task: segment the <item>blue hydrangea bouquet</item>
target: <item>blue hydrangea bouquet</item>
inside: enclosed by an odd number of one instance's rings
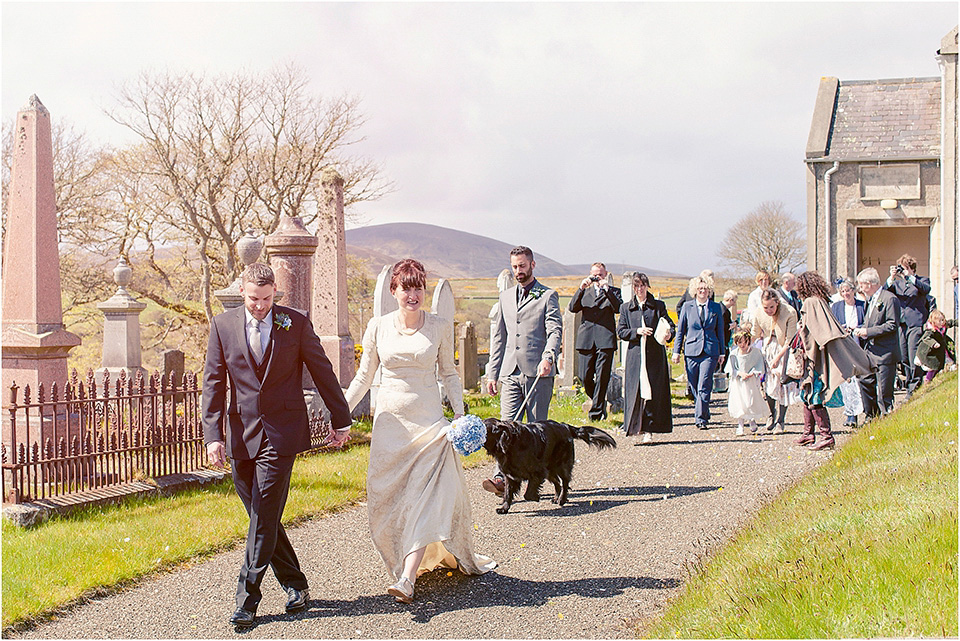
[[[448,429],[446,437],[453,445],[454,449],[462,456],[467,456],[479,450],[484,444],[486,440],[486,427],[482,420],[476,415],[467,414],[454,420]]]

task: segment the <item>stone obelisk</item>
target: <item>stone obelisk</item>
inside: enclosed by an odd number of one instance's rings
[[[329,169],[324,172],[322,182],[326,201],[321,203],[321,213],[317,229],[318,248],[314,257],[311,320],[342,387],[347,387],[354,377],[355,371],[354,341],[350,334],[347,301],[346,248],[344,218],[344,180],[335,170]]]
[[[21,400],[24,387],[29,385],[35,401],[38,384],[43,383],[46,391],[55,382],[61,390],[67,381],[67,356],[70,349],[80,344],[79,337],[65,330],[63,324],[50,114],[35,95],[17,115],[14,127],[10,189],[8,201],[7,225],[2,262],[2,368],[4,393],[14,381],[19,388]]]

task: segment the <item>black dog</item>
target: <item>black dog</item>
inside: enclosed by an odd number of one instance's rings
[[[574,439],[579,439],[599,448],[616,447],[616,441],[603,430],[588,426],[576,427],[550,420],[527,423],[491,419],[484,420],[487,430],[487,438],[484,446],[487,452],[495,458],[506,481],[502,505],[496,511],[500,514],[507,513],[523,480],[528,482],[524,500],[539,501],[539,490],[545,479],[549,479],[556,489],[553,502],[561,506],[566,503],[574,462]]]

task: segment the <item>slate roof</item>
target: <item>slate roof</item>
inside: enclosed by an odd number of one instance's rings
[[[827,155],[829,160],[938,158],[940,154],[941,78],[922,78],[856,81],[841,81],[837,93]]]

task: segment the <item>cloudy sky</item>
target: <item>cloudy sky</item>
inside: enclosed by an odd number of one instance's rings
[[[718,265],[714,249],[732,223],[763,201],[780,200],[797,220],[806,220],[804,150],[820,76],[837,76],[842,80],[939,76],[936,54],[941,39],[958,21],[957,3],[467,3],[189,3],[2,3],[2,117],[6,122],[36,92],[55,118],[67,119],[98,141],[123,144],[127,134],[103,115],[116,85],[145,69],[217,73],[262,70],[293,61],[307,71],[316,93],[360,96],[366,139],[357,150],[379,161],[398,190],[359,211],[369,224],[407,221],[437,224],[524,245],[564,263],[624,262],[687,274]]]

